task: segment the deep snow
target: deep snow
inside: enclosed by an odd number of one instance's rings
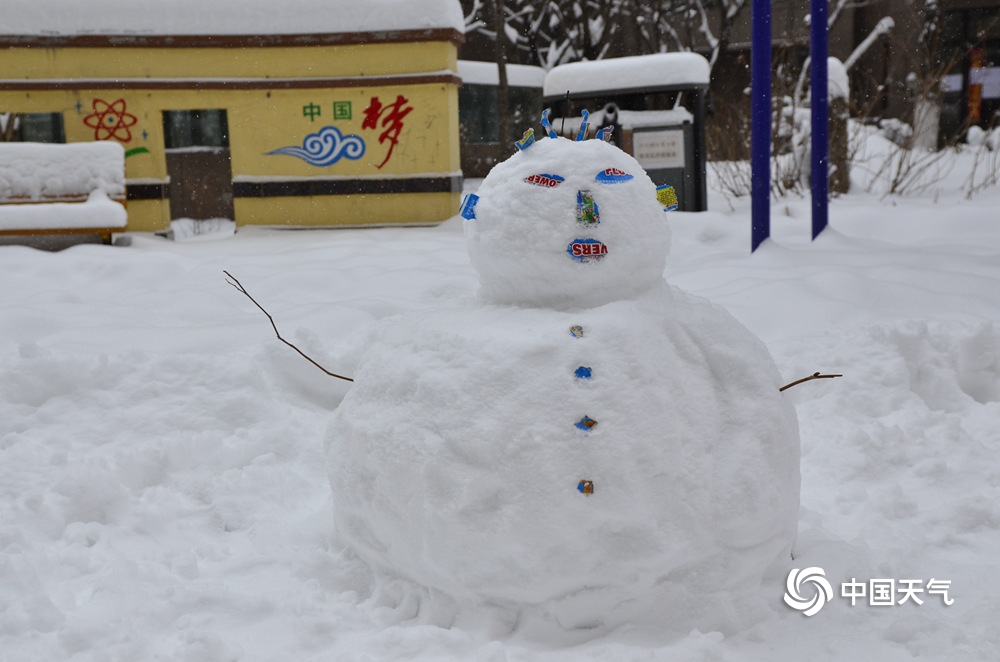
[[[674,239],[665,274],[670,283],[722,305],[764,340],[787,381],[818,371],[844,373],[840,379],[809,382],[786,392],[797,408],[802,442],[802,505],[793,568],[823,567],[836,595],[816,616],[806,617],[783,604],[783,577],[762,588],[773,610],[764,621],[740,633],[692,632],[680,638],[622,628],[593,639],[581,634],[543,646],[474,613],[460,614],[453,627],[444,627],[428,593],[400,581],[378,581],[335,540],[321,441],[333,411],[350,386],[322,374],[275,339],[267,320],[221,274],[227,268],[273,313],[283,333],[332,370],[352,375],[377,319],[471,296],[477,288],[458,218],[439,227],[297,232],[246,228],[223,240],[183,243],[138,234],[129,248],[83,245],[54,254],[11,245],[0,248],[0,659],[7,660],[625,660],[991,660],[1000,656],[1000,466],[996,459],[1000,443],[1000,270],[996,187],[968,201],[958,192],[963,176],[961,159],[950,179],[919,196],[885,197],[857,191],[832,203],[830,229],[810,243],[807,199],[784,199],[773,203],[773,241],[749,255],[749,201],[711,197],[709,213],[669,215]],[[871,606],[839,597],[842,581],[950,579],[951,606],[925,592],[923,605]]]

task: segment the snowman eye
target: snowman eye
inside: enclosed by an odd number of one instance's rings
[[[552,174],[539,173],[524,178],[524,182],[545,188],[554,188],[566,180],[563,177],[558,175]]]
[[[633,179],[633,175],[627,173],[619,169],[612,167],[610,167],[598,173],[594,180],[600,183],[613,184],[626,182]]]

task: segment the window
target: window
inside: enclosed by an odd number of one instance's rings
[[[497,125],[497,87],[489,85],[467,84],[459,88],[460,128],[462,142],[497,142],[499,138],[499,129]]]
[[[193,147],[205,147],[228,148],[229,144],[227,115],[225,110],[204,109],[200,110],[164,111],[163,115],[165,144],[166,149],[179,149]]]
[[[0,126],[4,141],[52,143],[66,143],[64,122],[62,113],[5,113],[0,115]]]
[[[464,84],[459,90],[460,129],[462,143],[498,142],[500,133],[497,119],[498,89],[497,85]],[[526,129],[534,126],[541,113],[541,88],[509,86],[508,91],[509,108],[506,114],[511,140],[519,139]]]

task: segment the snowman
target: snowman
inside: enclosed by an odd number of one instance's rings
[[[468,251],[481,283],[476,297],[383,321],[328,429],[327,452],[337,535],[380,576],[406,580],[462,604],[490,604],[565,630],[605,630],[625,624],[676,629],[739,629],[759,617],[763,605],[762,576],[786,563],[795,537],[799,498],[799,443],[796,413],[779,392],[780,376],[764,345],[722,308],[670,286],[663,276],[671,235],[656,187],[635,159],[602,139],[572,140],[553,136],[522,142],[520,151],[493,169],[464,207]]]

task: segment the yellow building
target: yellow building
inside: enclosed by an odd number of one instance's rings
[[[97,4],[30,0],[0,30],[0,113],[14,113],[23,139],[59,142],[114,140],[125,146],[129,231],[165,230],[172,218],[232,218],[240,225],[322,226],[437,223],[457,213],[462,188],[459,147],[457,48],[463,39],[459,0],[358,0],[351,5],[341,0],[294,0],[270,4],[260,0],[215,0],[211,3],[104,0]],[[83,15],[96,9],[100,20]]]

